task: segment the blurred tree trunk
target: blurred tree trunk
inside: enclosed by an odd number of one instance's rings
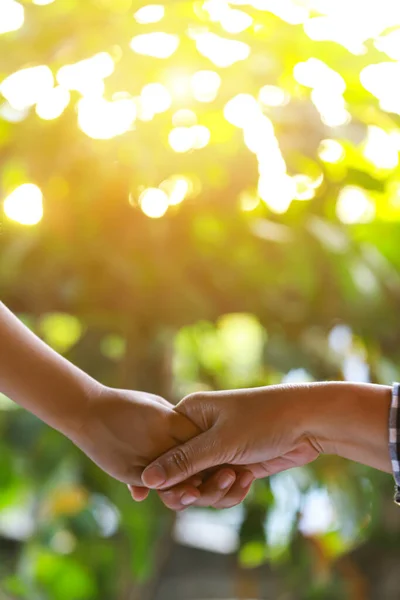
[[[131,324],[126,336],[126,354],[120,365],[119,386],[144,391],[160,395],[167,398],[171,398],[172,386],[172,379],[171,362],[172,356],[169,338],[160,336],[158,324],[150,323]]]
[[[171,346],[167,337],[160,337],[158,324],[150,323],[131,324],[126,336],[126,352],[119,369],[118,385],[123,388],[139,390],[160,395],[168,399],[172,396]],[[167,529],[156,541],[154,551],[154,574],[148,582],[141,583],[132,581],[132,574],[128,564],[125,570],[124,581],[122,588],[121,600],[151,600],[161,572],[168,557],[172,542],[172,532],[175,520],[172,514]]]

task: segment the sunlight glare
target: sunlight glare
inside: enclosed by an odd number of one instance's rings
[[[206,103],[214,101],[218,94],[221,83],[221,78],[217,72],[209,70],[202,70],[193,74],[191,78],[191,87],[194,98],[199,102]]]
[[[141,95],[142,103],[146,110],[154,114],[158,114],[167,111],[171,107],[172,101],[171,95],[167,88],[162,83],[149,83],[142,88]]]
[[[331,93],[342,94],[346,91],[346,84],[342,76],[319,59],[315,58],[309,58],[307,61],[301,62],[295,65],[293,73],[297,82],[307,87],[315,89],[320,88]]]
[[[274,14],[282,20],[292,25],[299,25],[305,22],[309,15],[309,8],[301,5],[301,3],[296,0],[252,0],[251,5],[256,9],[270,12]]]
[[[299,174],[292,177],[296,185],[296,190],[295,199],[298,200],[305,201],[310,200],[314,198],[316,194],[316,187],[318,187],[312,178],[303,174]]]
[[[11,106],[17,110],[23,110],[36,104],[42,96],[46,95],[53,87],[54,81],[53,75],[49,67],[42,65],[23,69],[16,72],[9,76],[0,83],[0,92],[8,101]]]
[[[138,9],[134,15],[136,22],[140,24],[149,24],[158,22],[164,18],[165,12],[165,6],[158,4],[153,4],[144,6]]]
[[[197,116],[195,112],[189,109],[180,109],[173,114],[172,118],[172,122],[175,127],[189,127],[197,124]]]
[[[173,150],[178,153],[182,153],[187,152],[193,148],[194,140],[194,135],[193,131],[191,127],[176,127],[170,131],[168,139],[170,145]]]
[[[318,151],[319,158],[324,162],[334,164],[341,162],[345,156],[345,152],[343,147],[341,143],[335,140],[331,139],[326,139],[321,141]]]
[[[83,97],[78,104],[78,120],[79,126],[85,134],[94,139],[109,139],[127,132],[132,126],[136,118],[136,105],[134,101],[129,99],[122,99],[109,102],[103,98]]]
[[[179,126],[171,130],[169,134],[169,144],[174,151],[178,153],[183,153],[195,149],[201,149],[208,145],[211,135],[209,129],[203,125],[196,125],[189,127]]]
[[[204,11],[208,13],[209,17],[212,22],[220,22],[224,15],[231,10],[227,0],[206,0],[202,7]]]
[[[202,55],[210,60],[217,66],[223,68],[231,66],[240,61],[247,59],[250,54],[250,46],[243,42],[225,38],[210,32],[200,32],[195,35],[197,49]]]
[[[258,96],[258,100],[261,105],[268,107],[276,107],[285,106],[289,102],[289,98],[285,91],[278,86],[270,85],[264,85],[260,90]]]
[[[36,112],[38,116],[44,120],[50,120],[58,118],[63,113],[70,101],[70,92],[61,86],[57,86],[49,91],[46,95],[42,96],[36,106]]]
[[[349,224],[366,223],[372,221],[375,215],[375,205],[364,190],[355,186],[346,186],[341,191],[337,200],[336,211],[338,218],[345,224]]]
[[[243,11],[234,9],[230,9],[230,10],[224,13],[220,19],[220,23],[223,29],[228,33],[233,35],[238,34],[244,31],[250,27],[253,23],[253,19],[250,15]]]
[[[385,53],[388,57],[394,60],[400,61],[400,28],[399,28],[379,38],[375,41],[375,45],[378,50]]]
[[[192,192],[192,182],[186,177],[178,175],[173,175],[167,179],[162,182],[159,187],[167,194],[169,201],[170,206],[179,204],[186,198],[188,194]]]
[[[23,26],[24,22],[24,7],[20,3],[15,0],[0,0],[0,34],[2,34],[18,30]]]
[[[83,96],[93,95],[94,96],[101,96],[104,92],[104,79],[110,76],[114,71],[115,66],[114,61],[109,53],[105,52],[101,52],[89,58],[77,62],[77,63],[66,65],[60,68],[57,74],[57,80],[60,85],[69,90],[76,90]]]
[[[351,116],[347,109],[347,105],[342,95],[335,93],[328,89],[318,88],[311,91],[311,99],[314,105],[320,114],[322,122],[329,127],[338,127],[347,124],[351,121]]]
[[[168,58],[174,54],[180,43],[180,38],[176,35],[170,34],[163,32],[150,32],[152,33],[143,34],[135,36],[131,41],[130,46],[132,50],[138,54],[145,55],[156,58],[164,59]]]
[[[309,19],[304,25],[305,32],[312,39],[316,41],[331,41],[340,45],[355,55],[361,55],[366,53],[368,48],[366,42],[375,39],[388,29],[400,25],[400,4],[395,0],[366,1],[362,0],[337,0],[333,1],[321,0],[307,0],[309,5],[315,11],[316,15]]]
[[[364,88],[380,100],[382,110],[395,113],[400,114],[400,87],[398,83],[400,80],[400,62],[381,62],[381,63],[369,65],[362,70],[360,76],[360,81]]]
[[[227,121],[238,128],[243,128],[249,123],[261,116],[261,111],[256,99],[251,94],[239,93],[227,102],[224,108],[224,116]]]
[[[286,212],[295,198],[297,191],[297,187],[293,178],[288,175],[281,175],[275,176],[271,173],[260,177],[258,187],[258,192],[260,197],[272,211],[278,214],[282,214]]]
[[[311,58],[306,61],[298,63],[294,68],[293,74],[297,82],[307,87],[312,88],[311,99],[316,108],[320,114],[322,122],[329,127],[337,127],[349,123],[351,119],[351,115],[347,110],[345,101],[343,95],[346,89],[346,84],[342,76],[320,60],[315,58]]]
[[[42,202],[43,198],[40,188],[34,184],[28,183],[20,186],[13,191],[4,201],[4,212],[9,218],[23,225],[35,225],[43,218],[43,206]]]
[[[365,38],[364,32],[359,27],[355,29],[353,21],[346,19],[342,19],[323,16],[315,16],[307,21],[304,25],[304,30],[308,37],[314,41],[332,41],[337,43],[342,46],[355,55],[361,55],[365,53],[366,49],[364,44]]]
[[[201,149],[207,146],[210,141],[211,136],[210,131],[206,126],[202,125],[196,125],[191,128],[193,136],[193,149]]]
[[[270,119],[263,115],[260,115],[259,119],[254,119],[245,124],[244,129],[244,142],[248,149],[259,157],[269,153],[270,161],[274,161],[273,157],[275,150],[279,150],[279,146],[275,134],[273,125]]]
[[[364,146],[363,153],[366,159],[369,161],[379,169],[388,170],[395,169],[399,163],[399,151],[396,139],[380,128],[375,126],[369,126],[367,138]]]
[[[148,188],[142,192],[139,198],[139,202],[142,210],[145,215],[151,218],[157,219],[163,217],[166,213],[168,209],[169,204],[169,200],[168,196],[165,191],[157,188]]]
[[[0,116],[2,119],[11,123],[18,123],[23,121],[29,114],[29,108],[25,108],[21,110],[14,109],[7,101],[0,105]]]

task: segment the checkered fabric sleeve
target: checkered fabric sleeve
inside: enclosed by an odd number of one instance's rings
[[[399,405],[400,385],[398,382],[393,385],[392,399],[390,413],[389,436],[389,440],[390,454],[395,482],[395,494],[394,501],[400,506],[400,428],[400,409]]]

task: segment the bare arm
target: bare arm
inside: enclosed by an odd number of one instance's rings
[[[185,417],[175,412],[172,405],[161,397],[143,392],[113,389],[102,385],[52,350],[19,321],[4,305],[0,302],[0,391],[53,427],[65,434],[100,467],[115,478],[130,485],[135,499],[143,499],[148,495],[141,483],[141,474],[146,465],[163,452],[199,433],[198,429]],[[233,505],[241,501],[247,493],[253,478],[240,469],[236,478],[236,472],[230,468],[221,468],[203,482],[203,477],[186,482],[170,491],[160,494],[163,501],[171,509],[180,510],[190,503],[219,506]],[[244,486],[242,476],[246,477]]]
[[[87,406],[88,398],[100,393],[102,385],[58,354],[45,344],[18,320],[4,305],[0,302],[0,391],[17,403],[36,415],[51,426],[68,434],[80,429]]]
[[[146,469],[143,475],[144,485],[160,489],[173,485],[202,470],[222,464],[245,465],[259,478],[311,462],[322,453],[334,454],[391,473],[388,443],[391,388],[386,386],[331,382],[288,386],[284,385],[236,391],[201,393],[187,397],[175,409],[193,421],[203,433],[185,444],[166,453]]]
[[[379,385],[352,383],[329,383],[310,388],[311,393],[307,409],[310,413],[310,422],[309,429],[324,453],[337,455],[366,465],[388,473],[392,471],[389,452],[389,414],[391,399],[391,387]],[[306,428],[306,423],[303,418],[303,427]]]

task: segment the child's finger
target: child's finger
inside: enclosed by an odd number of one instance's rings
[[[235,470],[229,467],[224,467],[211,475],[198,489],[201,494],[199,498],[194,504],[195,506],[202,507],[214,506],[223,501],[225,497],[230,495],[230,491],[236,480],[236,474]]]
[[[145,500],[148,496],[150,491],[148,488],[138,486],[128,485],[128,489],[130,490],[132,497],[136,502],[140,502]]]
[[[201,496],[197,489],[202,484],[203,480],[202,475],[195,475],[185,482],[174,487],[169,490],[161,491],[157,492],[161,500],[167,508],[176,511],[183,510],[196,501]]]
[[[239,504],[245,499],[254,481],[254,477],[252,473],[248,471],[244,471],[237,474],[236,480],[226,495],[225,495],[212,506],[217,509],[225,509],[230,508]]]

